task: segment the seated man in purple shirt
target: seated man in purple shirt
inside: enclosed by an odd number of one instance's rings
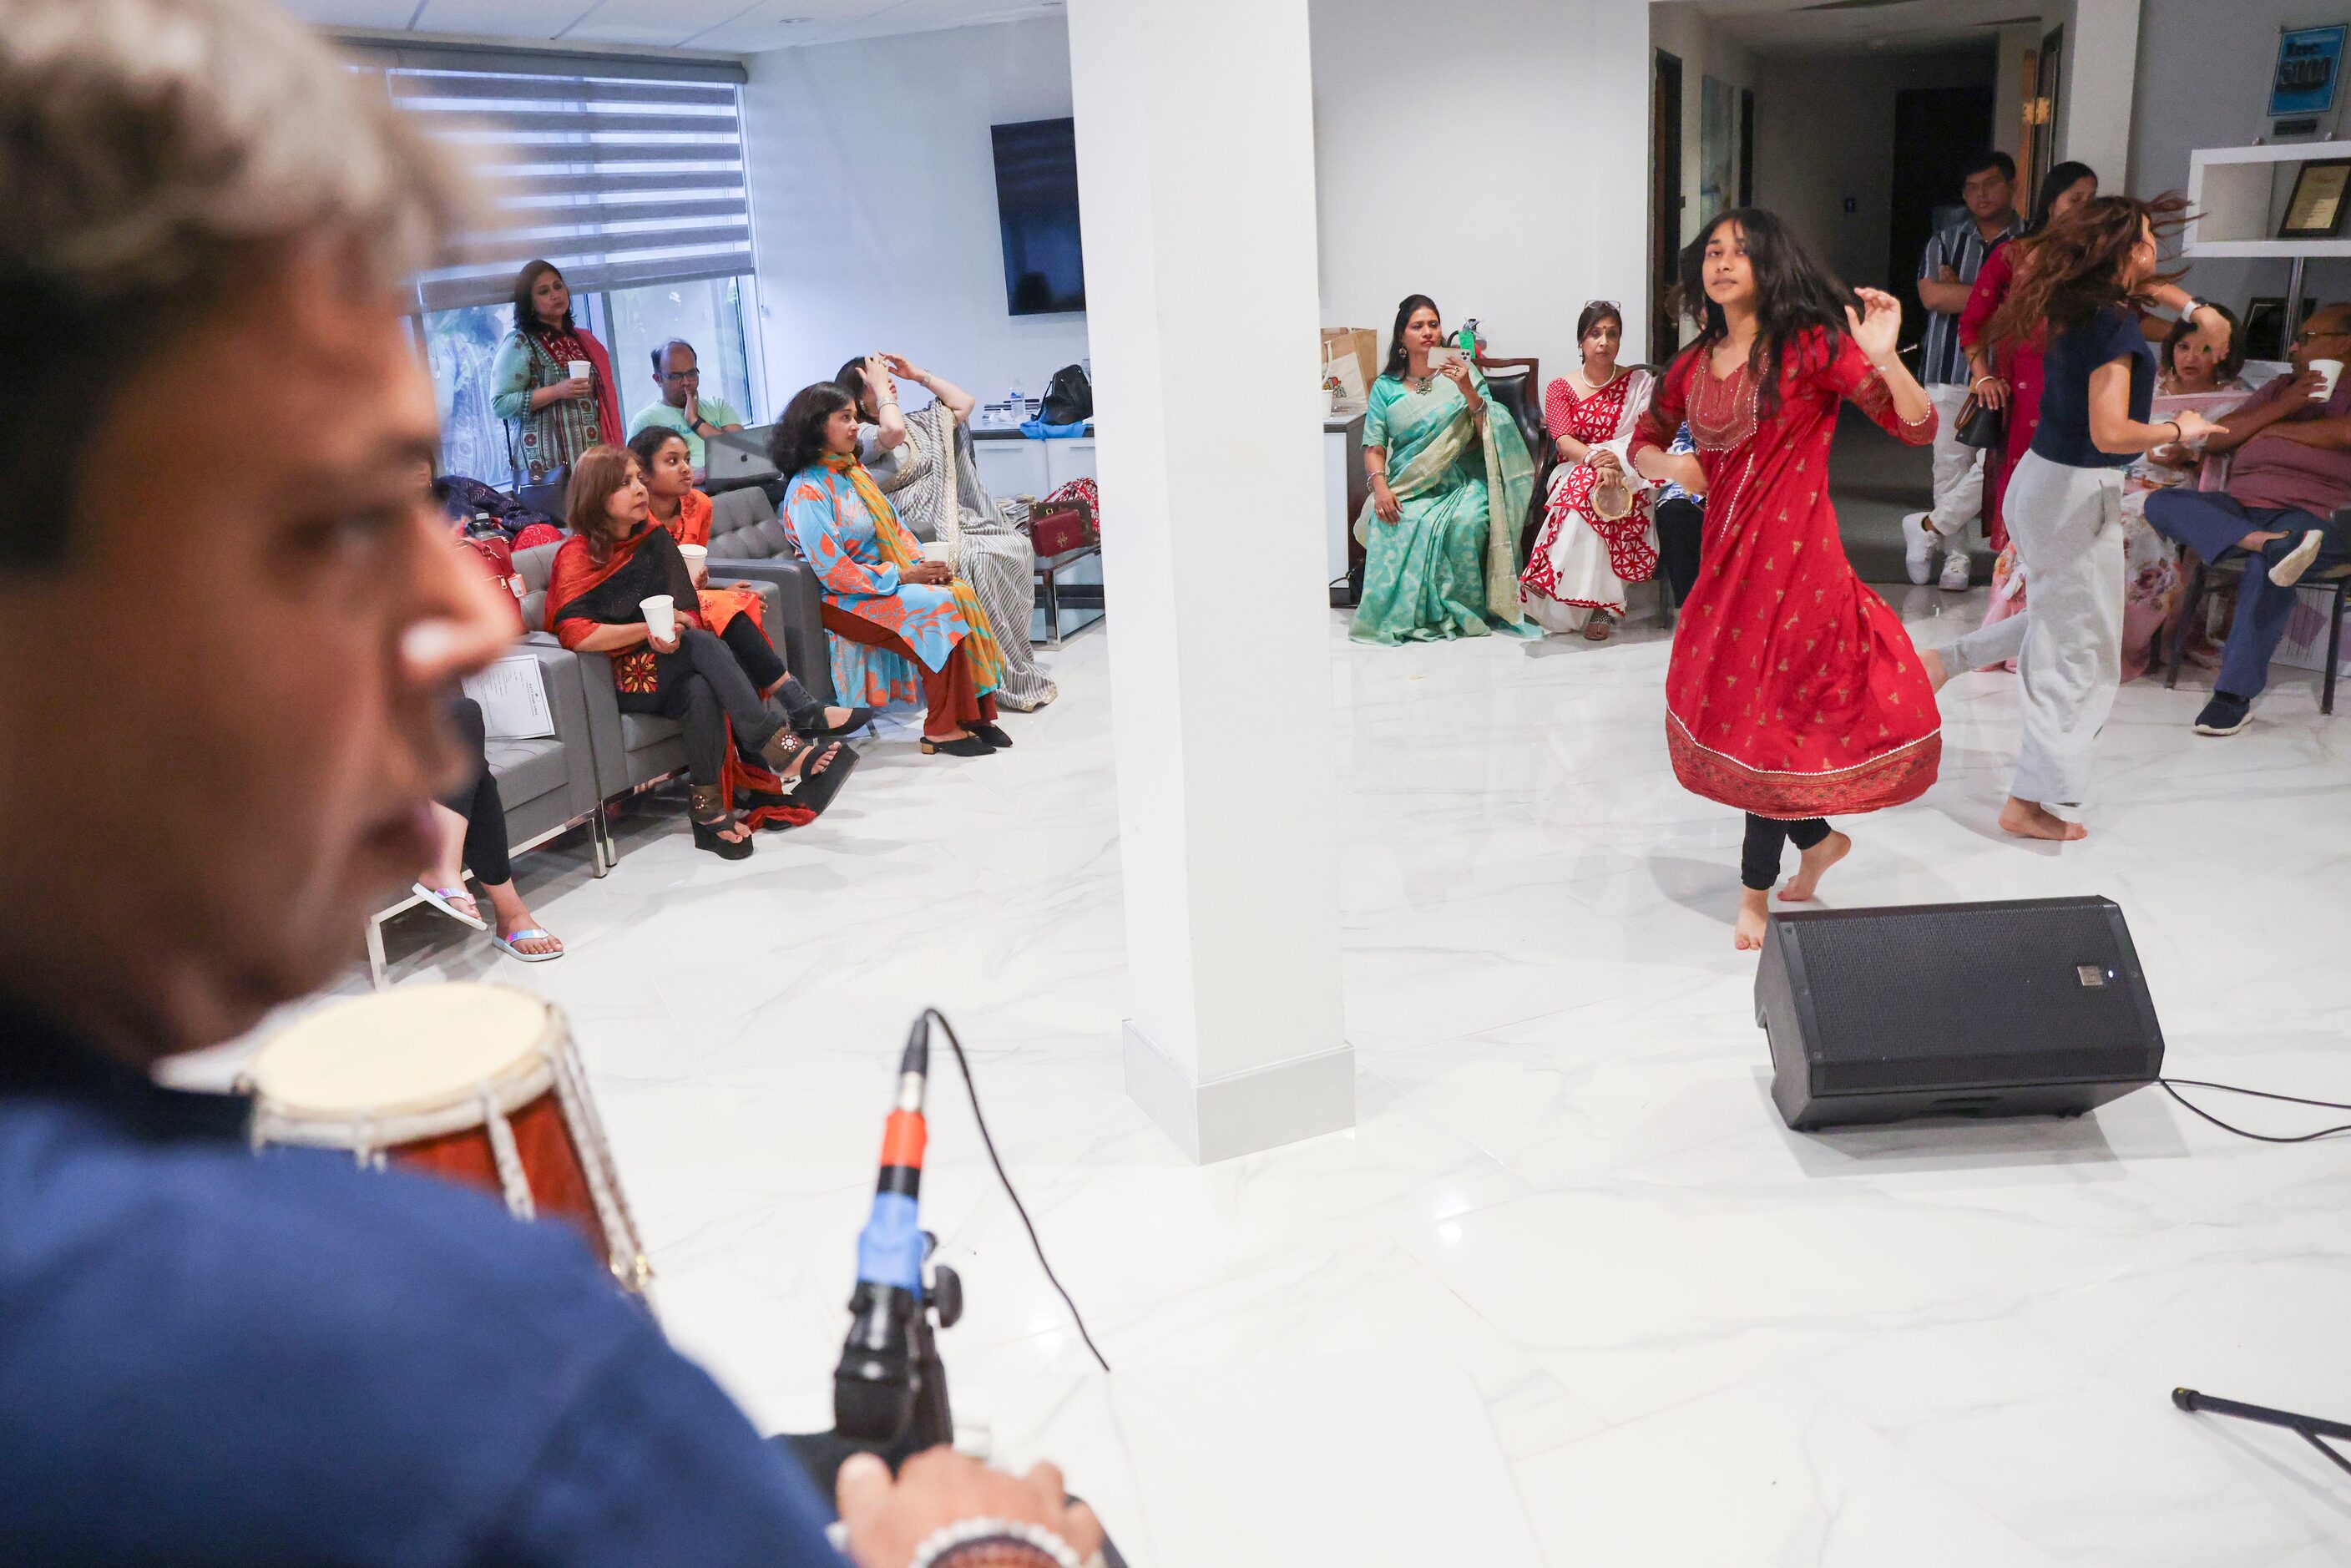
[[[2329,304],[2311,315],[2291,348],[2295,374],[2274,379],[2227,418],[2207,445],[2208,454],[2233,454],[2224,494],[2170,488],[2148,496],[2145,517],[2150,527],[2213,562],[2240,549],[2260,559],[2248,562],[2213,695],[2194,721],[2197,734],[2226,737],[2244,728],[2294,603],[2294,584],[2314,564],[2332,565],[2342,558],[2329,518],[2336,508],[2351,506],[2351,374],[2345,375],[2323,402],[2324,377],[2309,369],[2313,360],[2351,361],[2351,305]]]
[[[243,1101],[158,1087],[156,1062],[237,1035],[343,965],[367,914],[429,859],[432,806],[458,760],[444,711],[452,683],[497,653],[512,616],[419,501],[414,473],[437,444],[434,392],[406,334],[413,269],[436,265],[465,204],[440,160],[381,96],[263,0],[0,0],[0,345],[14,373],[0,384],[0,1563],[47,1564],[840,1568],[814,1490],[563,1231],[515,1222],[487,1195],[311,1151],[251,1151]],[[1100,1529],[1046,1466],[1018,1480],[938,1448],[891,1473],[863,1457],[842,1468],[837,1497],[859,1568],[1077,1568],[1101,1546]]]

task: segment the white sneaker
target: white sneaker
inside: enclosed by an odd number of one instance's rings
[[[1938,587],[1947,591],[1965,591],[1970,585],[1971,562],[1969,552],[1964,549],[1956,548],[1948,550],[1944,557]]]
[[[1902,521],[1907,574],[1912,583],[1924,586],[1933,576],[1933,555],[1940,542],[1940,536],[1933,529],[1927,511],[1906,515]]]
[[[2316,557],[2324,542],[2325,535],[2320,529],[2304,530],[2296,545],[2277,560],[2267,565],[2266,574],[2273,586],[2290,587],[2297,582]]]

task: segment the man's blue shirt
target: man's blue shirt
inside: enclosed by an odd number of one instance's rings
[[[567,1228],[516,1222],[487,1196],[427,1178],[367,1172],[330,1151],[249,1149],[245,1100],[171,1091],[84,1051],[44,1023],[0,1001],[0,1563],[222,1565],[696,1564],[837,1568],[816,1494],[700,1370],[676,1354]]]

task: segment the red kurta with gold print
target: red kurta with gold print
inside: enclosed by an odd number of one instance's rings
[[[1845,558],[1827,491],[1830,446],[1840,401],[1848,397],[1883,427],[1911,445],[1931,442],[1936,425],[1931,408],[1916,425],[1901,421],[1882,378],[1846,336],[1830,351],[1825,332],[1815,328],[1790,348],[1777,411],[1759,418],[1756,380],[1744,366],[1725,379],[1711,375],[1702,348],[1684,354],[1670,369],[1632,444],[1666,448],[1686,418],[1708,483],[1698,580],[1681,608],[1667,680],[1668,746],[1677,777],[1692,792],[1764,817],[1787,820],[1867,811],[1905,802],[1923,793],[1938,773],[1940,745],[1938,707],[1909,636],[1890,607],[1859,580]]]

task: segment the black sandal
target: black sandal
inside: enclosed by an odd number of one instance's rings
[[[810,777],[805,779],[792,803],[820,816],[834,800],[862,758],[860,754],[844,743],[836,747],[829,759],[809,765]]]
[[[822,739],[842,739],[872,726],[874,717],[873,710],[867,706],[855,706],[851,709],[849,717],[839,726],[827,728],[821,727],[810,732],[815,737]]]
[[[980,757],[992,755],[995,748],[975,733],[951,740],[935,740],[927,736],[920,739],[920,751],[925,756],[941,754],[960,757]]]
[[[999,749],[1009,749],[1013,744],[1009,736],[998,725],[992,722],[980,722],[965,727],[993,748]]]
[[[788,727],[780,727],[758,751],[761,762],[779,781],[778,794],[788,797],[795,797],[820,754],[828,748],[828,742],[800,737]],[[802,758],[808,758],[798,774],[789,770]]]
[[[726,810],[718,787],[691,787],[689,816],[695,847],[732,862],[747,858],[755,851],[750,835],[733,841],[721,836],[726,829],[738,825],[737,820]]]

